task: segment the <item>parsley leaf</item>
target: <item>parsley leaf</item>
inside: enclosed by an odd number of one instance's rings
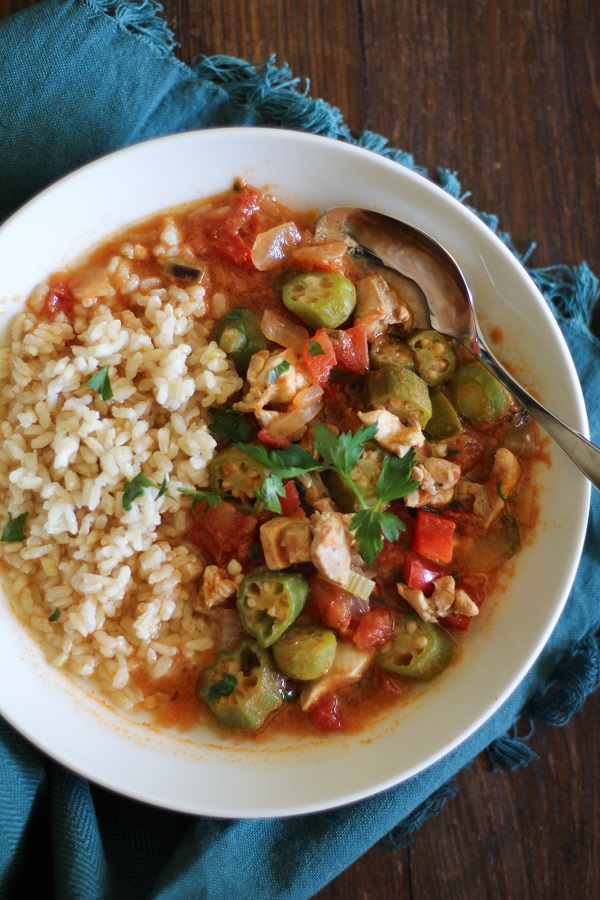
[[[349,432],[344,432],[340,434],[333,434],[323,423],[317,422],[314,428],[314,447],[324,460],[344,475],[349,475],[361,456],[366,442],[374,437],[377,431],[377,424],[359,428],[355,433]]]
[[[215,408],[210,410],[213,420],[208,426],[209,431],[214,435],[221,437],[228,441],[234,442],[238,441],[247,442],[250,438],[252,431],[252,426],[244,418],[241,413],[230,407],[223,410]]]
[[[213,683],[207,691],[207,699],[212,700],[216,699],[220,697],[227,696],[232,693],[237,685],[237,679],[231,674],[227,672],[223,672],[223,675],[220,681]]]
[[[157,499],[167,494],[168,480],[165,475],[160,486],[152,479],[144,473],[140,472],[130,481],[125,481],[122,503],[123,509],[130,512],[132,502],[143,495],[145,489],[152,486],[158,490]]]
[[[381,550],[383,546],[383,540],[381,535],[380,518],[380,514],[373,509],[360,509],[354,515],[350,523],[350,528],[354,533],[355,538],[367,563],[370,564],[375,558]]]
[[[27,512],[24,513],[15,518],[8,511],[8,522],[3,528],[0,540],[3,542],[20,542],[25,540],[23,526],[28,516]]]
[[[308,343],[308,352],[310,356],[325,355],[325,351],[320,343],[314,339],[310,339]]]
[[[92,390],[100,394],[103,400],[107,401],[113,398],[114,396],[109,376],[109,366],[105,365],[88,380],[87,384]]]
[[[503,482],[500,481],[496,482],[496,488],[498,496],[503,502],[506,502],[507,500],[506,496],[503,494],[502,489],[502,483]]]
[[[178,491],[183,494],[188,495],[192,497],[192,510],[200,502],[207,502],[207,508],[212,508],[218,506],[222,503],[223,499],[222,495],[214,492],[179,487]]]
[[[55,608],[52,613],[48,616],[48,621],[51,622],[57,622],[60,617],[61,613],[61,609],[59,608]]]
[[[403,457],[394,456],[386,457],[383,462],[376,486],[376,499],[382,503],[389,502],[406,496],[416,489],[420,481],[412,479],[411,474],[415,459],[415,451],[411,448],[407,454]]]
[[[290,367],[290,362],[284,359],[268,373],[266,380],[267,384],[271,385],[275,383],[281,374],[285,373]]]

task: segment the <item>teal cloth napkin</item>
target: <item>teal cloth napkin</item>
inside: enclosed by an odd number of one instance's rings
[[[112,898],[208,898],[212,900],[308,898],[389,832],[398,844],[454,791],[449,780],[486,747],[494,764],[519,765],[535,756],[522,739],[506,734],[524,710],[528,720],[564,724],[599,681],[600,657],[593,635],[599,625],[600,497],[595,493],[584,556],[570,600],[544,652],[520,686],[495,715],[467,741],[428,770],[379,796],[336,811],[288,819],[233,821],[191,817],[151,808],[90,784],[42,755],[0,720],[0,895],[8,897]],[[186,67],[172,55],[173,41],[154,0],[132,3],[119,0],[49,0],[0,22],[0,221],[42,187],[83,163],[128,144],[171,132],[225,125],[266,125],[307,130],[356,143],[417,169],[412,156],[390,147],[382,136],[367,132],[353,139],[338,110],[302,92],[286,66],[278,69],[272,62],[256,67],[240,60],[216,56]],[[600,343],[586,327],[599,284],[586,265],[529,271],[550,303],[572,352],[587,398],[593,440],[600,441]],[[446,189],[460,197],[460,186],[454,174],[442,171],[436,175]],[[498,233],[498,220],[488,215],[482,218]]]

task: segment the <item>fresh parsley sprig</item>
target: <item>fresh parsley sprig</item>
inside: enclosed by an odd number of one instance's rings
[[[420,484],[411,478],[415,455],[412,447],[404,457],[385,457],[376,485],[374,507],[369,507],[359,487],[351,478],[351,473],[364,451],[365,444],[377,434],[377,424],[360,428],[354,433],[334,434],[321,423],[317,422],[314,428],[313,446],[321,459],[317,459],[296,443],[287,448],[268,451],[265,447],[237,442],[237,449],[264,465],[269,470],[261,488],[255,488],[257,498],[269,512],[282,513],[280,499],[286,495],[283,480],[318,471],[336,472],[354,493],[360,507],[349,523],[366,563],[371,563],[383,548],[383,539],[396,540],[404,525],[399,518],[383,509],[386,504],[409,494]]]
[[[419,482],[412,479],[411,473],[415,455],[412,447],[404,457],[391,456],[385,458],[376,484],[374,508],[366,508],[366,505],[356,512],[350,524],[366,562],[370,564],[383,548],[383,538],[392,541],[397,540],[399,533],[404,530],[404,525],[398,517],[381,509],[383,505],[406,496],[416,489]]]

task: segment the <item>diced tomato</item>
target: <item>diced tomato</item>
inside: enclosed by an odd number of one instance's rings
[[[404,558],[403,571],[403,578],[408,587],[422,591],[426,596],[430,596],[433,591],[433,582],[439,577],[448,573],[443,568],[436,566],[428,560],[419,556],[411,551],[406,551]]]
[[[340,587],[317,575],[313,575],[310,579],[311,599],[322,622],[335,630],[343,637],[348,637],[353,633],[355,625],[354,616],[355,600],[351,594]]]
[[[293,478],[283,483],[286,493],[286,497],[280,497],[280,499],[282,514],[286,516],[300,506],[300,497]]]
[[[452,561],[453,547],[453,535],[456,525],[450,519],[423,509],[419,509],[416,516],[415,525],[411,541],[411,549],[420,555],[441,563],[448,563]]]
[[[75,298],[69,286],[64,282],[55,282],[50,285],[45,300],[45,309],[48,316],[53,318],[60,312],[64,312],[68,317],[72,316],[74,306],[75,302]]]
[[[290,446],[290,439],[267,428],[263,428],[258,431],[257,438],[262,442],[278,449]]]
[[[199,503],[194,507],[192,523],[189,534],[190,540],[212,557],[215,562],[221,566],[231,557],[245,562],[250,559],[252,546],[258,527],[258,522],[253,516],[243,513],[226,501],[217,506],[209,507],[204,503]]]
[[[335,332],[333,346],[337,364],[342,369],[354,373],[364,374],[369,369],[369,361],[367,335],[365,326],[361,324],[345,330],[339,330]]]
[[[303,360],[314,381],[320,385],[324,384],[328,381],[331,370],[336,363],[336,356],[332,342],[326,330],[320,328],[311,339],[305,341],[302,351]]]
[[[399,541],[392,541],[384,540],[382,549],[377,557],[377,566],[380,573],[384,577],[399,573],[403,568],[406,551],[406,547]]]
[[[373,649],[384,644],[393,637],[394,623],[391,613],[387,609],[381,608],[376,608],[365,613],[360,620],[355,633],[352,639],[355,645],[360,649],[364,650]]]
[[[251,253],[255,238],[260,229],[260,223],[255,215],[262,195],[260,191],[250,186],[245,186],[231,193],[230,208],[221,215],[207,214],[194,217],[192,225],[194,232],[198,232],[206,239],[226,258],[238,266],[248,271],[254,270]]]
[[[328,731],[342,728],[343,724],[339,709],[338,699],[334,693],[330,693],[323,696],[312,708],[310,713],[315,726],[322,730]]]

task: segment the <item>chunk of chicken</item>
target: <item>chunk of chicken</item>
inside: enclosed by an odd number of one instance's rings
[[[482,517],[486,528],[498,517],[505,505],[505,499],[515,488],[521,476],[522,471],[519,463],[515,456],[506,448],[499,448],[496,452],[490,476],[485,484],[461,480],[457,489],[457,497],[464,498],[469,496],[473,498],[473,512]]]
[[[355,325],[365,325],[367,338],[370,343],[386,331],[390,325],[395,324],[401,325],[406,332],[411,329],[413,322],[413,314],[409,308],[388,285],[380,275],[369,275],[358,282],[356,287],[357,293],[357,299],[355,315]]]
[[[265,428],[280,412],[266,409],[268,405],[285,405],[291,402],[299,392],[313,383],[311,376],[294,351],[289,349],[272,352],[267,350],[256,352],[251,358],[247,374],[248,390],[241,401],[233,405],[240,412],[253,413]]]
[[[478,614],[479,609],[464,590],[456,589],[454,577],[448,575],[437,577],[433,583],[433,592],[430,597],[426,597],[423,591],[409,587],[401,582],[397,584],[398,593],[417,613],[423,621],[430,623],[436,623],[439,618],[443,618],[450,614],[459,614],[472,617]]]
[[[397,416],[384,409],[378,409],[367,412],[358,412],[358,416],[364,425],[378,424],[375,439],[380,445],[401,457],[405,455],[411,447],[419,448],[424,445],[425,439],[420,424],[416,423],[409,425],[404,425]]]
[[[231,598],[237,595],[238,591],[238,586],[229,576],[226,570],[215,565],[208,565],[204,571],[202,583],[196,601],[194,605],[196,609],[203,610],[208,610],[221,605]]]
[[[326,694],[359,681],[373,658],[375,650],[360,650],[351,642],[343,642],[339,641],[337,646],[336,653],[332,667],[327,673],[306,685],[301,694],[300,702],[302,711],[308,711]]]
[[[314,527],[314,531],[311,546],[311,558],[314,565],[323,576],[345,588],[350,574],[352,537],[347,528],[344,519],[328,507],[321,512],[315,512],[311,518]]]
[[[420,481],[419,487],[405,497],[405,505],[409,507],[420,507],[425,505],[436,507],[445,505],[452,500],[455,487],[459,481],[461,473],[460,466],[447,460],[434,457],[429,457],[412,467],[412,478]]]
[[[260,538],[267,566],[270,570],[280,570],[297,563],[309,562],[311,558],[311,543],[313,536],[313,528],[308,519],[279,516],[262,524],[260,528]]]

